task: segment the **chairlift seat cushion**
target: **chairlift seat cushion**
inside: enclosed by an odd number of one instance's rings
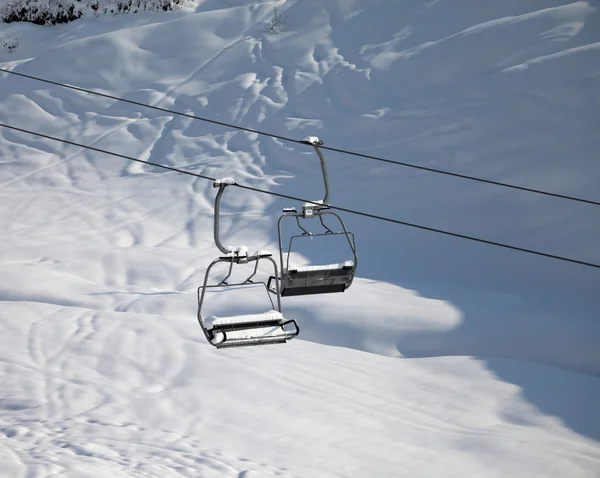
[[[296,273],[311,272],[324,271],[344,269],[348,270],[354,268],[354,262],[349,260],[342,263],[336,263],[323,265],[303,266],[290,266],[287,270],[288,273]]]
[[[355,265],[353,261],[346,261],[343,263],[338,263],[323,265],[292,267],[290,266],[288,270],[284,270],[282,277],[282,287],[281,296],[288,296],[328,293],[344,292],[353,279],[355,270]]]
[[[232,345],[234,343],[241,343],[250,341],[263,342],[287,340],[292,338],[297,333],[290,331],[285,331],[280,327],[263,327],[243,330],[225,331],[217,330],[214,334],[214,345],[220,345],[224,343]]]
[[[290,335],[282,335],[280,336],[267,337],[261,336],[260,338],[256,337],[237,339],[233,339],[229,338],[225,341],[221,341],[213,344],[217,349],[228,348],[252,346],[256,346],[272,344],[283,344],[294,337]]]
[[[220,317],[212,316],[204,319],[204,323],[207,328],[210,329],[217,327],[238,324],[265,322],[282,322],[285,320],[283,316],[280,312],[273,310],[262,313],[230,316],[226,317]]]
[[[319,294],[344,292],[347,287],[347,283],[336,283],[334,284],[329,284],[311,285],[307,286],[303,284],[291,284],[283,289],[281,293],[282,297]]]
[[[272,310],[259,314],[252,314],[224,317],[209,317],[204,321],[212,336],[211,343],[219,348],[272,343],[282,343],[296,336],[299,331],[295,321],[286,321],[279,311]],[[294,324],[294,330],[286,330],[287,324]]]

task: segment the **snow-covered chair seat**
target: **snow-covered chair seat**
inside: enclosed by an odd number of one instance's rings
[[[253,255],[257,257],[271,257],[272,255],[271,251],[267,250],[256,250]]]
[[[217,327],[235,326],[237,324],[259,323],[262,324],[266,322],[273,322],[277,324],[281,321],[285,320],[283,316],[280,312],[274,310],[270,310],[263,313],[238,315],[221,317],[213,316],[204,319],[205,326],[209,329]]]
[[[280,312],[274,310],[270,310],[263,313],[220,317],[212,316],[204,319],[204,325],[212,337],[212,343],[218,347],[228,347],[246,345],[256,345],[266,343],[282,343],[292,338],[298,334],[299,330],[295,321],[291,320],[286,320]]]
[[[356,270],[354,262],[349,260],[342,263],[337,263],[321,265],[299,266],[290,266],[282,272],[282,296],[301,295],[323,293],[342,292],[351,284]]]
[[[302,273],[326,271],[345,270],[349,270],[354,268],[354,262],[350,260],[340,263],[336,263],[321,265],[299,266],[292,265],[286,270],[290,273]]]

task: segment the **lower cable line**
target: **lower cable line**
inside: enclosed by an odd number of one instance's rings
[[[327,205],[331,209],[336,210],[373,219],[414,228],[453,237],[480,243],[539,256],[552,259],[600,269],[600,264],[593,263],[542,252],[530,249],[484,239],[431,227],[416,224],[395,219],[370,213],[355,210],[339,206]],[[176,168],[110,151],[25,129],[6,124],[0,123],[1,127],[62,143],[136,162],[211,181],[215,181],[215,178],[197,173]],[[321,203],[285,194],[236,183],[235,187],[259,193],[310,204],[322,206]]]

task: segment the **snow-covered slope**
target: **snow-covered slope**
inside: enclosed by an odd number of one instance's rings
[[[345,214],[359,246],[359,276],[346,294],[284,299],[284,315],[298,319],[302,335],[287,345],[217,352],[206,343],[196,322],[196,290],[210,261],[218,254],[212,242],[212,203],[215,191],[208,182],[0,128],[0,378],[0,473],[6,476],[406,476],[596,476],[600,467],[600,378],[598,271]],[[266,34],[274,3],[239,0],[207,0],[178,12],[81,19],[63,26],[0,25],[0,63],[2,67],[193,114],[297,138],[316,133],[328,145],[599,201],[600,12],[595,2],[533,1],[474,2],[469,8],[452,2],[410,2],[311,0],[279,4],[288,16],[281,34]],[[309,148],[0,74],[0,122],[216,177],[231,176],[243,184],[308,198],[322,197],[319,160]],[[600,224],[595,207],[449,178],[339,154],[328,153],[333,204],[598,263]],[[275,250],[277,213],[291,202],[232,188],[224,197],[223,233],[228,242]],[[236,297],[210,292],[207,305],[220,315],[264,310],[266,298],[257,290]],[[328,261],[335,247],[305,254],[306,261]],[[16,40],[17,49],[1,49],[4,39]]]

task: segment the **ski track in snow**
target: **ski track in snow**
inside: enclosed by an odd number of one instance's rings
[[[216,352],[206,343],[196,322],[196,289],[216,251],[212,238],[214,188],[207,182],[0,128],[0,412],[0,476],[155,476],[260,477],[465,476],[590,477],[600,470],[600,379],[597,272],[441,238],[345,215],[359,247],[359,277],[345,294],[284,299],[284,316],[299,320],[301,336],[286,345]],[[396,5],[314,0],[281,5],[290,15],[280,35],[265,35],[272,3],[206,0],[181,12],[80,20],[60,27],[5,24],[0,38],[20,38],[19,49],[0,51],[0,66],[180,111],[298,138],[318,134],[328,145],[597,200],[599,19],[595,2],[505,1],[461,10],[443,1]],[[0,74],[0,122],[215,177],[232,176],[241,183],[309,198],[323,197],[318,162],[312,151],[274,140]],[[598,262],[599,223],[594,209],[327,153],[333,204]],[[276,216],[290,202],[231,188],[223,199],[222,234],[226,243],[276,251]],[[211,291],[207,306],[222,315],[264,310],[266,297],[248,291],[235,298]],[[347,260],[335,246],[311,257],[303,250],[295,259],[333,262]]]

